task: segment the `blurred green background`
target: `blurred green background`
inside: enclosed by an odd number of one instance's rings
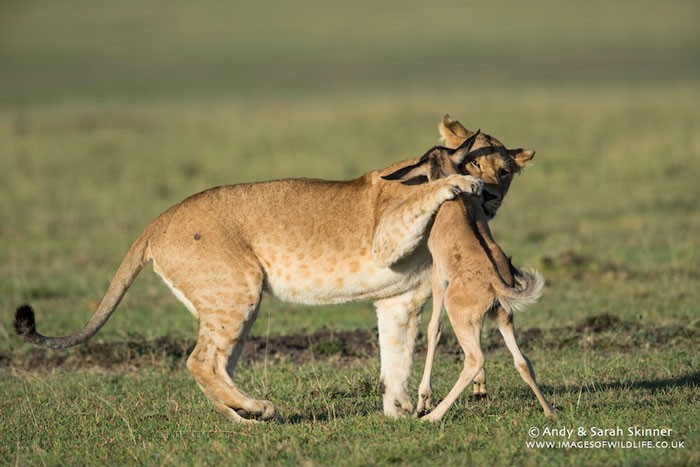
[[[165,100],[177,101],[233,97],[250,99],[313,95],[360,95],[370,92],[439,92],[450,89],[616,84],[621,85],[660,83],[671,85],[695,80],[700,70],[698,20],[700,9],[696,1],[618,1],[563,2],[554,0],[473,2],[469,1],[358,1],[349,3],[302,0],[293,2],[167,1],[94,2],[70,0],[57,2],[5,1],[0,9],[0,102],[17,105],[72,101],[82,102]]]

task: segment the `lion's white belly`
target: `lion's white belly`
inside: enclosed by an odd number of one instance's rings
[[[376,300],[395,296],[417,287],[430,279],[431,259],[426,250],[414,254],[395,268],[378,268],[370,258],[359,258],[355,260],[331,265],[326,261],[302,262],[292,265],[283,265],[271,263],[265,264],[266,278],[265,286],[268,291],[281,300],[311,305],[333,304],[357,300]]]

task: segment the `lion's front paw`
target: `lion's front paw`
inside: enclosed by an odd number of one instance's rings
[[[445,180],[447,184],[450,188],[453,196],[450,199],[457,197],[461,193],[478,195],[482,192],[483,182],[479,179],[469,175],[455,175],[457,174],[448,176]]]
[[[392,418],[401,418],[409,416],[414,416],[416,412],[408,394],[400,393],[392,397],[387,397],[385,394],[384,405],[384,414]]]
[[[463,190],[464,194],[465,193],[476,195],[481,195],[483,188],[483,180],[467,175],[462,178],[466,179],[469,186],[469,190]]]

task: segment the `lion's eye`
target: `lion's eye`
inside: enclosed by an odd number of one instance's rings
[[[470,161],[472,165],[473,165],[478,169],[480,169],[480,165],[479,165],[478,161],[474,160],[472,160]]]
[[[501,170],[500,173],[500,177],[503,178],[507,178],[510,174],[511,173],[507,170]]]

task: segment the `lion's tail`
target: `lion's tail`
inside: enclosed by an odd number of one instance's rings
[[[147,261],[147,247],[153,231],[153,224],[143,231],[130,248],[110,284],[106,293],[95,312],[83,329],[71,335],[63,337],[47,337],[37,332],[36,327],[34,312],[31,306],[24,304],[17,308],[14,323],[15,332],[25,341],[41,346],[56,349],[67,348],[85,342],[95,334],[104,325],[116,308],[132,283]]]
[[[510,313],[514,311],[520,311],[529,305],[537,301],[541,297],[545,282],[544,278],[535,270],[514,270],[515,287],[509,287],[500,280],[496,288],[497,294],[497,298],[501,305]]]

